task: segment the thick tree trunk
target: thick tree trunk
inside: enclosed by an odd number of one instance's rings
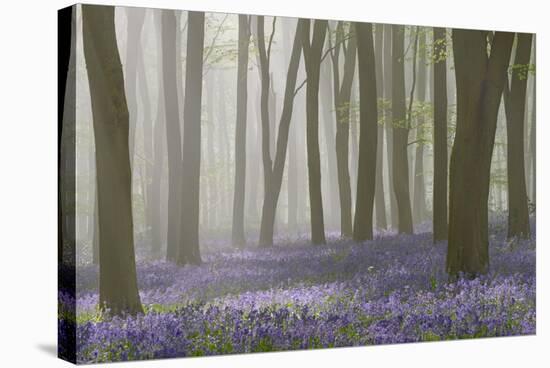
[[[447,68],[447,57],[446,30],[443,28],[433,28],[433,46],[434,64],[433,68],[434,78],[433,88],[434,120],[434,150],[433,197],[433,240],[435,242],[447,239],[448,229],[447,191],[448,181],[448,176],[447,161],[448,157],[447,148],[447,76],[446,72]]]
[[[269,147],[266,141],[270,137],[266,137],[267,119],[264,111],[262,115],[262,126],[264,170],[264,180],[269,181],[265,184],[264,199],[262,210],[259,245],[262,247],[269,247],[273,245],[274,224],[278,199],[279,198],[287,151],[289,132],[294,100],[297,74],[300,61],[301,47],[300,36],[304,21],[300,20],[297,26],[287,73],[283,104],[276,142],[275,161],[273,167],[271,165],[271,159],[269,156]],[[260,55],[263,55],[262,68],[270,63],[264,58],[267,54],[261,40],[259,40],[260,50]],[[258,24],[259,34],[263,34],[263,27],[259,23],[264,21],[259,19]],[[266,106],[267,102],[267,98],[262,94],[263,105]]]
[[[203,70],[204,29],[205,17],[204,12],[190,12],[188,14],[188,27],[187,40],[184,113],[184,124],[182,169],[183,177],[181,191],[181,220],[180,224],[182,231],[177,257],[178,265],[191,264],[201,264],[201,259],[199,245],[199,209],[200,187],[201,143],[202,80]]]
[[[390,206],[389,207],[389,216],[391,228],[398,229],[398,214],[397,203],[394,190],[393,189],[393,123],[392,100],[393,87],[392,64],[392,25],[384,25],[384,38],[383,36],[384,48],[383,56],[384,64],[383,75],[384,85],[384,100],[386,107],[384,121],[386,137],[386,144],[388,180],[388,192]]]
[[[178,77],[177,79],[178,57],[176,54],[176,38],[177,26],[176,17],[173,10],[163,10],[161,23],[162,29],[163,80],[167,145],[168,159],[168,176],[169,180],[168,189],[168,218],[167,241],[167,251],[166,258],[170,261],[176,261],[178,246],[180,242],[181,216],[181,164],[182,160],[179,106],[177,87]]]
[[[124,80],[116,41],[114,17],[114,7],[89,5],[82,5],[82,22],[84,51],[90,87],[96,150],[97,189],[100,245],[99,296],[100,307],[114,314],[135,314],[143,312],[137,286],[133,236],[131,189],[131,176],[128,141],[129,129],[129,118],[124,89]]]
[[[524,67],[529,64],[532,39],[532,34],[518,33],[514,65],[522,67],[513,69],[510,92],[509,97],[510,109],[507,114],[506,120],[508,144],[507,157],[508,191],[508,238],[516,237],[529,238],[530,234],[528,203],[527,191],[525,179],[524,148],[524,132],[526,97],[526,91],[528,74]]]
[[[232,242],[233,246],[242,248],[246,244],[244,229],[245,181],[246,183],[246,149],[247,109],[247,89],[248,57],[250,34],[248,16],[239,14],[238,47],[237,89],[237,97],[235,139],[235,160],[234,191],[232,225]]]
[[[455,29],[452,36],[457,88],[457,119],[456,134],[450,162],[449,223],[449,236],[446,266],[448,274],[455,275],[462,273],[471,276],[486,272],[489,264],[488,241],[488,201],[490,177],[490,167],[494,144],[498,111],[500,103],[514,37],[514,33],[496,32],[490,47],[490,57],[487,56],[487,32]]]
[[[424,136],[426,120],[424,115],[421,111],[417,118],[416,139],[416,147],[414,173],[413,190],[413,222],[419,224],[426,220],[426,193],[424,175]],[[426,98],[427,73],[426,62],[426,34],[424,30],[419,29],[418,60],[418,79],[416,93],[416,98],[422,109]]]
[[[306,97],[306,129],[310,204],[311,224],[311,240],[313,244],[325,244],[324,220],[322,199],[320,158],[318,125],[319,127],[319,87],[321,55],[325,38],[328,21],[324,20],[315,20],[313,27],[313,37],[310,42],[310,20],[304,20],[304,25],[302,29],[302,41],[306,72],[307,76]]]
[[[376,210],[376,227],[380,229],[386,229],[387,227],[386,210],[384,188],[383,163],[384,161],[384,130],[383,125],[377,124],[377,139],[376,162],[375,206]],[[384,26],[381,24],[375,24],[375,52],[376,74],[376,91],[377,99],[382,99],[384,93],[383,72],[383,48]],[[382,120],[384,110],[379,108],[378,111],[378,123]]]
[[[376,169],[377,137],[378,123],[375,64],[375,60],[373,44],[372,27],[371,23],[354,23],[357,37],[357,47],[359,71],[360,105],[360,135],[356,209],[355,213],[353,238],[356,242],[373,239],[373,210],[375,193]]]
[[[409,128],[406,120],[405,99],[404,54],[404,26],[392,25],[392,104],[393,138],[392,146],[393,160],[392,166],[393,180],[393,188],[396,198],[398,214],[398,233],[412,234],[413,232],[409,185],[409,169],[407,152],[409,133]]]

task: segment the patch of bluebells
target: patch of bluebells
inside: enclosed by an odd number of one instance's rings
[[[147,313],[134,317],[108,317],[97,314],[97,268],[92,266],[79,267],[77,277],[76,320],[77,360],[82,363],[300,349],[412,342],[482,337],[535,334],[535,240],[507,242],[501,229],[494,228],[490,245],[490,273],[472,280],[467,279],[449,280],[444,270],[446,243],[433,244],[428,232],[410,236],[379,232],[375,240],[358,244],[333,238],[326,247],[309,246],[304,239],[270,249],[237,251],[226,248],[206,253],[202,266],[177,267],[167,262],[139,261],[137,266],[140,295]]]

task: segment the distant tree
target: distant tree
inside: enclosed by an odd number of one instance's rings
[[[384,177],[383,173],[384,157],[384,125],[378,124],[377,129],[376,173],[375,196],[376,222],[376,227],[380,229],[387,229],[386,209],[384,187]],[[376,69],[376,93],[378,101],[383,101],[384,90],[383,69],[384,69],[383,54],[384,25],[379,23],[375,25],[374,30],[375,32],[374,49]],[[378,122],[382,121],[384,114],[383,108],[378,108]]]
[[[180,125],[180,111],[177,88],[178,79],[177,72],[179,57],[176,53],[176,39],[177,25],[175,12],[172,10],[163,10],[161,23],[162,31],[162,61],[163,79],[164,107],[166,126],[166,132],[168,160],[168,217],[167,240],[167,248],[166,259],[170,261],[176,261],[178,250],[178,244],[180,244],[181,214],[181,205],[182,149]]]
[[[188,11],[188,20],[185,87],[183,151],[182,172],[183,178],[182,182],[181,209],[181,227],[180,244],[176,260],[179,265],[189,264],[200,264],[201,260],[199,244],[199,209],[200,187],[201,143],[201,119],[202,97],[204,30],[205,17],[204,12]]]
[[[517,33],[517,44],[514,63],[512,67],[512,74],[511,87],[508,87],[508,78],[505,82],[503,98],[507,100],[504,104],[509,106],[506,110],[507,146],[508,204],[508,238],[517,237],[530,238],[530,230],[527,191],[525,178],[524,141],[524,132],[526,101],[526,93],[532,38],[532,34]]]
[[[353,236],[355,242],[373,239],[373,211],[375,192],[376,162],[378,126],[377,99],[377,88],[372,23],[355,23],[359,71],[360,107],[360,127],[359,158],[357,178],[357,194]]]
[[[319,87],[321,55],[325,39],[328,21],[324,20],[315,20],[313,28],[313,36],[310,40],[310,20],[304,20],[302,30],[302,45],[307,76],[306,97],[306,128],[307,146],[309,189],[311,221],[311,240],[313,244],[326,244],[324,228],[323,207],[322,201],[320,157],[318,129],[319,121],[319,105],[318,101],[319,97]]]
[[[331,52],[334,92],[334,108],[336,112],[336,136],[335,140],[338,177],[338,183],[340,206],[340,221],[341,235],[345,237],[352,237],[352,205],[351,188],[349,168],[349,155],[350,111],[352,87],[356,64],[356,40],[354,28],[355,27],[351,26],[347,35],[348,40],[346,45],[345,40],[346,36],[343,23],[339,21],[336,30],[336,40]],[[342,81],[340,83],[340,61],[341,50],[344,54],[344,61]]]
[[[457,116],[456,131],[450,165],[449,218],[449,235],[446,265],[447,272],[452,275],[462,273],[472,276],[486,272],[489,264],[488,241],[488,201],[490,177],[490,168],[493,151],[498,111],[504,86],[514,37],[513,33],[497,31],[489,44],[489,34],[484,31],[453,29],[452,35],[457,91]]]
[[[418,28],[418,55],[417,59],[418,65],[417,69],[418,77],[416,92],[416,99],[420,106],[417,114],[416,125],[416,147],[414,171],[413,190],[413,222],[422,223],[427,218],[426,201],[426,193],[424,173],[424,155],[426,120],[423,107],[426,99],[426,88],[428,80],[427,75],[426,44],[426,31],[422,28]]]
[[[433,27],[433,66],[434,80],[433,87],[434,121],[434,130],[433,134],[434,144],[433,154],[434,158],[433,189],[433,240],[435,242],[447,239],[448,229],[447,189],[448,185],[448,176],[447,161],[448,157],[447,148],[447,67],[447,51],[446,30],[443,28],[437,28]]]
[[[396,229],[398,226],[398,214],[397,203],[394,190],[393,189],[393,124],[392,101],[393,86],[392,69],[392,25],[384,25],[383,50],[383,55],[384,69],[383,67],[384,99],[385,108],[384,117],[384,121],[386,137],[386,143],[388,178],[388,182],[389,211],[389,216],[391,227]]]
[[[126,44],[126,55],[124,67],[125,83],[125,87],[127,95],[130,123],[129,137],[130,161],[133,168],[134,156],[134,150],[136,134],[138,122],[138,105],[137,80],[138,76],[137,71],[137,65],[139,61],[141,52],[141,34],[144,22],[145,12],[145,8],[135,7],[126,7],[125,10],[127,21],[126,33],[127,37]]]
[[[158,258],[161,254],[161,246],[163,241],[161,220],[164,207],[161,200],[162,188],[161,182],[166,152],[166,121],[164,91],[163,78],[164,74],[163,65],[164,63],[162,49],[162,27],[161,23],[162,11],[156,11],[154,14],[155,27],[157,32],[156,36],[157,44],[157,69],[156,80],[158,81],[157,88],[157,107],[153,131],[153,169],[151,186],[153,192],[149,206],[152,207],[151,236],[153,257]]]
[[[247,85],[248,63],[248,55],[250,39],[250,28],[248,15],[239,15],[238,43],[237,92],[237,105],[235,135],[235,184],[233,206],[232,242],[233,246],[241,247],[245,245],[244,220],[245,192],[246,172],[246,140],[247,118]]]
[[[398,233],[413,234],[412,215],[409,187],[409,170],[407,152],[409,133],[409,127],[406,117],[405,94],[404,61],[404,26],[394,25],[392,27],[392,108],[393,130],[392,154],[393,158],[392,166],[393,180],[393,188],[396,198],[398,214]]]
[[[101,308],[107,309],[114,314],[135,314],[143,312],[137,286],[133,234],[131,191],[131,176],[128,141],[129,131],[129,119],[124,87],[124,81],[116,38],[113,6],[82,5],[82,14],[83,44],[90,89],[96,150],[97,186],[100,248],[99,283],[99,303]]]

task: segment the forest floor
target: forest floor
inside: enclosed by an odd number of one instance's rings
[[[205,355],[442,340],[467,338],[534,334],[536,325],[535,262],[535,237],[527,241],[507,241],[505,221],[491,224],[490,235],[490,273],[472,280],[450,280],[445,272],[446,243],[432,244],[431,233],[427,232],[407,236],[380,232],[374,240],[359,244],[331,237],[327,246],[313,246],[302,240],[268,249],[226,250],[206,253],[200,266],[179,267],[164,261],[138,261],[137,267],[139,288],[145,314],[134,317],[105,317],[97,310],[97,266],[79,267],[77,271],[76,332],[78,362],[92,362]],[[75,304],[66,294],[61,293],[60,325],[70,319],[70,306]]]

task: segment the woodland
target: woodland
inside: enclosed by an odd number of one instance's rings
[[[84,363],[396,343],[534,334],[536,330],[536,215],[536,105],[535,34],[189,11],[86,5],[76,5],[59,12],[59,226],[58,235],[59,287],[59,355],[66,360]]]

